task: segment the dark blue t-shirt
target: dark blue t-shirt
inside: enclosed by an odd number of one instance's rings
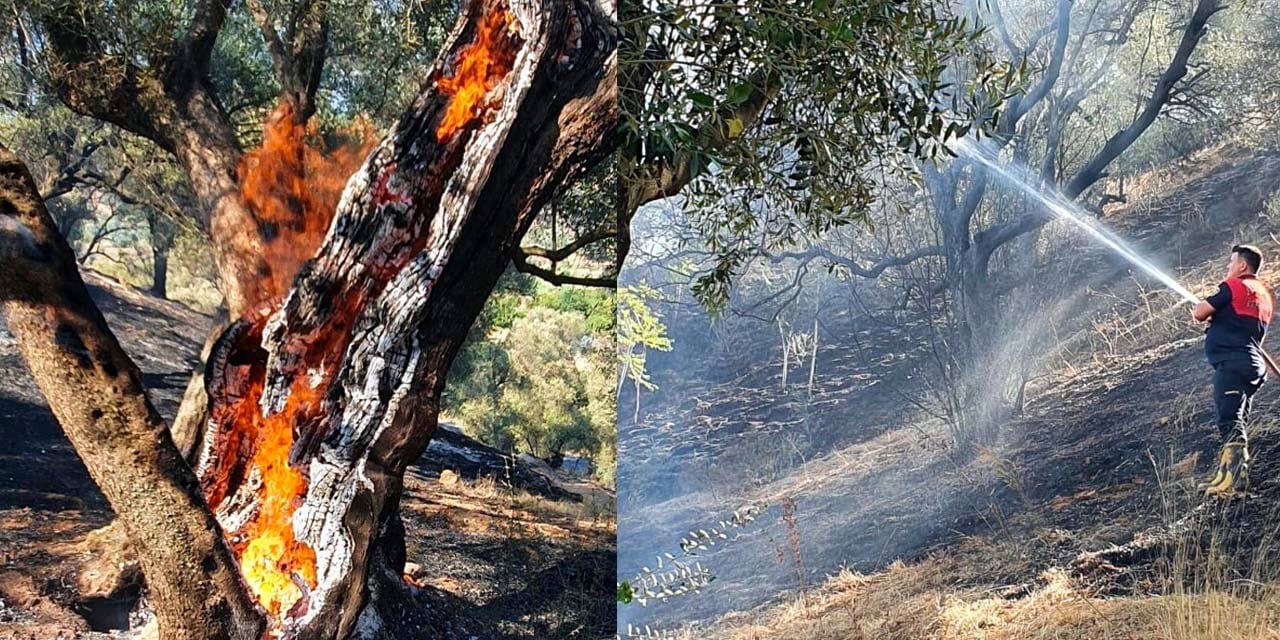
[[[1215,365],[1226,363],[1248,365],[1261,376],[1265,371],[1265,362],[1262,357],[1261,345],[1272,316],[1273,299],[1270,290],[1254,276],[1247,275],[1241,278],[1233,278],[1221,283],[1218,292],[1205,300],[1215,309],[1206,332],[1205,351],[1210,364]]]

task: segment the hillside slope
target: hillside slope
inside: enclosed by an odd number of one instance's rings
[[[620,571],[625,577],[674,547],[685,532],[710,525],[741,503],[775,504],[760,520],[700,558],[717,579],[699,595],[620,612],[619,624],[693,625],[718,638],[1098,637],[1097,628],[995,631],[1000,619],[1032,616],[1037,602],[1073,600],[1065,612],[1097,609],[1092,597],[1177,593],[1177,588],[1219,580],[1261,580],[1259,558],[1274,550],[1273,505],[1280,504],[1280,486],[1265,481],[1280,472],[1280,443],[1263,432],[1278,425],[1275,381],[1256,399],[1257,495],[1242,503],[1202,507],[1194,486],[1216,447],[1210,417],[1209,370],[1202,360],[1200,335],[1175,295],[1154,288],[1113,257],[1082,240],[1060,252],[1071,257],[1028,276],[1030,286],[1061,287],[1057,301],[1009,332],[1051,332],[1057,349],[1043,354],[1022,414],[1003,425],[1001,440],[975,459],[958,464],[942,449],[943,427],[909,400],[920,395],[921,340],[910,322],[869,317],[855,309],[832,309],[823,320],[829,334],[818,356],[814,399],[778,392],[776,358],[766,350],[720,357],[710,351],[653,361],[657,394],[643,423],[620,425],[622,513]],[[1136,180],[1127,205],[1108,211],[1107,221],[1197,292],[1212,292],[1231,242],[1246,239],[1277,256],[1280,221],[1266,215],[1280,171],[1280,157],[1224,146]],[[1136,535],[1145,542],[1125,550],[1080,559],[1080,555],[1132,542]],[[1213,572],[1197,557],[1214,548]],[[775,505],[795,505],[789,523]],[[775,345],[764,327],[755,342]],[[1127,627],[1140,638],[1153,627]],[[963,613],[988,607],[990,616]]]

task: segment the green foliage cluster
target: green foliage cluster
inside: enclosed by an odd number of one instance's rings
[[[707,3],[694,0],[663,0],[623,7],[620,93],[626,154],[621,165],[624,178],[641,182],[688,170],[688,185],[680,190],[682,206],[697,239],[713,259],[694,291],[704,302],[716,307],[725,303],[731,282],[752,256],[863,220],[885,175],[909,170],[912,159],[940,157],[946,141],[965,134],[970,124],[983,118],[983,106],[1005,95],[1014,71],[985,57],[965,57],[974,65],[973,82],[954,83],[950,65],[979,47],[982,32],[968,18],[952,15],[946,4],[923,0],[811,0],[807,2]]]
[[[630,379],[635,389],[635,413],[638,420],[640,403],[641,389],[656,389],[646,370],[647,357],[650,350],[670,351],[673,345],[661,317],[650,308],[649,302],[657,297],[657,291],[645,285],[619,287],[617,296],[618,390]]]
[[[472,330],[469,339],[453,365],[445,395],[445,419],[458,422],[468,434],[502,450],[532,454],[558,466],[566,454],[589,458],[595,478],[612,485],[615,471],[616,396],[614,391],[615,297],[611,289],[554,286],[513,271],[503,278]]]

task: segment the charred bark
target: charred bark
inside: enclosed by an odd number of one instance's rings
[[[399,637],[403,616],[390,614],[385,602],[404,596],[402,544],[394,535],[401,476],[426,447],[435,427],[445,375],[468,330],[538,211],[560,188],[609,154],[617,119],[615,46],[611,16],[590,1],[474,0],[466,5],[421,94],[350,181],[317,257],[305,264],[281,305],[236,321],[213,347],[206,375],[211,410],[198,467],[199,478],[252,587],[283,634],[299,638],[344,637],[359,625],[362,637]],[[273,551],[263,556],[263,541],[271,538]]]

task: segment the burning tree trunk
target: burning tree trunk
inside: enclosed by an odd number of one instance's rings
[[[207,215],[200,220],[212,236],[232,322],[210,347],[202,384],[189,389],[172,438],[162,427],[137,380],[103,393],[57,393],[58,378],[69,370],[33,366],[51,405],[139,549],[163,638],[255,638],[262,613],[272,637],[308,638],[377,637],[419,637],[449,629],[414,605],[400,576],[404,561],[403,532],[397,513],[403,473],[429,444],[448,366],[539,209],[563,187],[609,155],[617,122],[614,4],[597,0],[469,0],[429,75],[423,92],[348,182],[321,244],[285,243],[308,235],[313,192],[265,150],[243,164],[230,131],[199,79],[228,3],[201,2],[184,51],[162,75],[126,73],[118,83],[93,83],[104,63],[76,14],[47,16],[51,50],[57,51],[58,86],[70,105],[149,136],[180,160]],[[43,349],[33,359],[75,363],[80,343],[67,342],[62,326],[15,314],[10,323]],[[93,430],[118,406],[136,409],[118,432],[138,435],[134,450]],[[162,460],[138,473],[120,455],[155,445]],[[127,356],[114,347],[92,357],[111,360],[97,369],[126,372]],[[99,316],[76,335],[82,343],[115,345],[88,329],[105,330]],[[263,198],[245,190],[246,170],[270,188]],[[96,313],[87,297],[74,292],[67,309]],[[17,261],[11,244],[0,226],[0,260]],[[295,278],[298,253],[267,250],[303,246],[309,259]],[[68,295],[54,277],[39,281],[52,297]],[[287,108],[273,125],[294,133]],[[180,458],[193,445],[195,479]],[[76,274],[64,266],[58,274],[69,280]]]
[[[198,477],[250,587],[277,633],[298,638],[345,637],[359,622],[362,632],[381,627],[389,638],[406,622],[394,596],[402,593],[403,546],[397,512],[402,473],[424,450],[434,429],[445,373],[471,325],[539,208],[565,183],[607,155],[616,121],[616,61],[612,26],[601,8],[587,2],[475,0],[464,7],[458,25],[428,76],[427,88],[348,182],[330,228],[314,258],[305,264],[284,299],[266,299],[230,326],[213,347],[206,372],[209,418],[197,466]]]

